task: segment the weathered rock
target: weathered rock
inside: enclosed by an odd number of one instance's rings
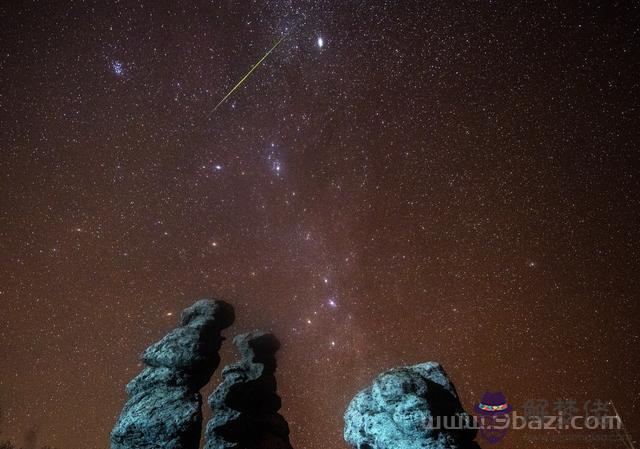
[[[218,354],[223,338],[220,334],[221,330],[231,325],[234,319],[233,307],[222,301],[203,299],[183,311],[180,326],[142,352],[141,359],[147,367],[126,386],[129,398],[122,411],[111,434],[111,449],[198,449],[202,424],[202,398],[198,391],[209,381],[220,360]]]
[[[372,386],[361,391],[353,398],[344,415],[345,424],[344,435],[345,441],[355,449],[478,449],[479,447],[473,440],[476,434],[475,430],[455,430],[439,429],[429,424],[432,418],[434,423],[439,421],[444,424],[443,417],[458,417],[456,419],[468,419],[469,417],[463,409],[453,385],[440,365],[433,362],[393,369],[377,376]]]
[[[277,393],[277,385],[274,373],[277,365],[275,355],[280,346],[279,341],[271,334],[260,332],[252,332],[235,337],[234,342],[241,355],[241,360],[225,367],[222,372],[222,382],[209,398],[209,403],[215,415],[208,423],[206,429],[205,449],[292,449],[289,440],[289,428],[285,419],[277,413],[281,406],[281,401]]]

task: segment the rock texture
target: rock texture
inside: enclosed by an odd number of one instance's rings
[[[111,449],[198,449],[202,423],[201,405],[202,399],[198,392],[208,381],[220,362],[218,354],[223,338],[220,334],[221,330],[231,325],[234,320],[233,307],[222,301],[203,299],[183,311],[181,318],[181,326],[173,330],[142,353],[141,360],[147,367],[125,387],[129,398],[111,434]]]
[[[379,375],[374,381],[372,386],[360,392],[353,398],[346,411],[344,418],[345,422],[344,437],[347,443],[357,449],[480,449],[473,440],[476,434],[475,430],[438,430],[427,424],[432,417],[436,423],[438,417],[453,417],[468,418],[459,400],[454,387],[442,367],[438,363],[429,362],[421,364],[393,369]]]
[[[222,373],[223,381],[209,398],[209,403],[214,412],[212,420],[207,423],[205,449],[291,449],[288,424],[282,416],[277,413],[281,406],[281,401],[277,393],[277,386],[275,377],[276,363],[275,354],[281,345],[273,334],[254,332],[237,336],[234,341],[241,355],[241,360],[225,367]]]

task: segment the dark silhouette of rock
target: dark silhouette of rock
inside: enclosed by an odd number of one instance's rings
[[[473,440],[476,434],[476,430],[444,430],[429,425],[430,419],[435,423],[443,421],[444,417],[459,417],[453,419],[468,419],[469,417],[463,409],[453,385],[442,367],[433,362],[393,369],[377,376],[372,386],[361,391],[353,398],[344,415],[345,424],[344,437],[347,443],[357,449],[480,449]]]
[[[277,393],[277,386],[275,377],[276,363],[275,354],[280,347],[280,343],[272,334],[261,332],[254,332],[235,336],[234,342],[240,352],[241,360],[225,367],[222,372],[223,381],[209,398],[209,404],[214,412],[213,418],[208,422],[205,433],[206,437],[205,449],[291,449],[288,424],[282,416],[277,413],[281,406],[281,401]]]
[[[222,301],[202,299],[183,311],[181,317],[181,326],[173,330],[160,340],[149,347],[141,355],[141,359],[147,367],[125,387],[129,398],[111,434],[111,449],[198,449],[202,424],[201,404],[202,398],[198,391],[207,383],[220,362],[218,354],[223,338],[220,334],[221,330],[231,325],[235,319],[232,306]]]

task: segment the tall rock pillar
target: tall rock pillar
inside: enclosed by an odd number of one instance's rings
[[[214,415],[207,425],[205,433],[205,449],[292,449],[289,440],[289,428],[287,422],[278,412],[281,406],[281,401],[278,395],[275,374],[277,364],[275,354],[281,345],[274,335],[262,332],[254,332],[235,336],[234,342],[240,352],[241,360],[225,367],[222,372],[223,381],[209,398],[209,404],[212,408]]]
[[[207,383],[220,362],[218,353],[223,339],[220,332],[234,322],[234,311],[232,306],[222,301],[204,299],[197,302],[182,312],[180,326],[146,349],[141,356],[141,361],[147,366],[125,387],[129,397],[111,433],[111,449],[198,449],[202,427],[201,398],[199,390]]]

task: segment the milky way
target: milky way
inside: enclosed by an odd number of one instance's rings
[[[638,221],[640,174],[637,168],[639,83],[637,7],[537,2],[371,2],[17,2],[3,7],[1,74],[0,357],[0,438],[23,442],[24,434],[35,430],[39,444],[65,448],[105,449],[109,432],[125,399],[124,386],[140,369],[136,354],[176,325],[178,312],[202,296],[220,297],[234,304],[238,320],[226,336],[257,328],[274,331],[282,341],[278,371],[279,389],[295,448],[342,448],[342,415],[349,400],[379,372],[397,365],[437,360],[448,370],[467,409],[487,390],[501,389],[516,409],[528,399],[612,400],[633,432],[640,420],[638,273]],[[288,37],[219,108],[214,107],[278,39]],[[503,443],[507,447],[550,447],[515,432]],[[236,357],[228,341],[223,350],[223,364]],[[566,447],[592,447],[581,442]]]

